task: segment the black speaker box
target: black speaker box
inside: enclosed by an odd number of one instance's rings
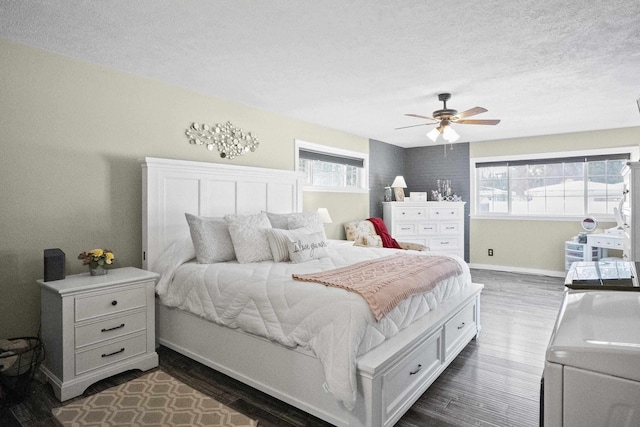
[[[49,281],[61,280],[65,278],[65,254],[60,248],[56,248],[52,249],[44,249],[44,281],[48,282]]]

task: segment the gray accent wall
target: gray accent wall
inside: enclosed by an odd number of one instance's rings
[[[370,190],[369,199],[370,207],[369,211],[370,217],[382,217],[382,203],[384,200],[384,188],[391,185],[396,175],[403,175],[405,170],[405,163],[406,149],[379,141],[374,140],[370,140],[369,145],[369,184]]]
[[[428,200],[432,200],[430,191],[437,189],[437,179],[449,179],[454,193],[461,197],[465,203],[465,260],[469,261],[469,222],[470,178],[469,155],[469,143],[459,143],[445,146],[441,145],[411,148],[406,149],[382,142],[370,140],[369,162],[370,170],[370,217],[382,217],[382,204],[384,193],[384,187],[390,184],[396,175],[403,175],[407,184],[405,191],[406,197],[411,192],[428,192]]]

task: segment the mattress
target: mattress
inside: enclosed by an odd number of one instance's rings
[[[430,252],[415,252],[416,256],[446,256],[460,263],[462,274],[442,281],[430,292],[412,296],[403,301],[382,319],[376,321],[364,299],[358,295],[345,290],[314,283],[296,281],[291,278],[292,274],[303,274],[325,271],[392,254],[394,249],[358,247],[343,244],[330,244],[327,257],[298,264],[288,262],[278,263],[270,261],[242,264],[235,262],[199,264],[193,260],[193,250],[188,240],[173,244],[158,262],[164,267],[156,291],[164,305],[181,309],[219,324],[269,339],[289,348],[300,348],[312,352],[323,366],[326,382],[324,387],[348,408],[353,406],[356,396],[356,358],[372,349],[430,311],[437,309],[438,304],[456,294],[472,281],[467,264],[458,257]]]

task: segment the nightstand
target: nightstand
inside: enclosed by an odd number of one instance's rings
[[[155,310],[154,302],[155,284],[159,274],[131,267],[110,270],[105,276],[92,276],[88,273],[67,276],[64,280],[46,282],[37,280],[41,287],[41,337],[45,347],[45,359],[41,368],[51,385],[57,398],[64,401],[80,395],[93,383],[116,374],[133,369],[147,370],[158,366],[158,356],[155,350]]]

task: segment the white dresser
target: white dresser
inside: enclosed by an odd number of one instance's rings
[[[158,274],[131,267],[110,270],[105,276],[91,276],[87,273],[67,276],[64,280],[46,282],[42,280],[37,281],[41,287],[41,333],[46,352],[46,356],[41,368],[51,384],[57,398],[64,401],[82,394],[88,386],[100,380],[131,369],[147,370],[158,366],[158,357],[155,351],[155,331],[154,290]]]
[[[624,225],[624,251],[623,256],[625,260],[632,261],[640,261],[640,197],[636,194],[640,189],[640,162],[629,162],[623,171],[625,187],[624,192],[625,201],[622,210]]]
[[[398,241],[417,243],[425,245],[433,251],[454,254],[464,258],[464,208],[465,202],[383,202],[383,219],[390,234]]]

